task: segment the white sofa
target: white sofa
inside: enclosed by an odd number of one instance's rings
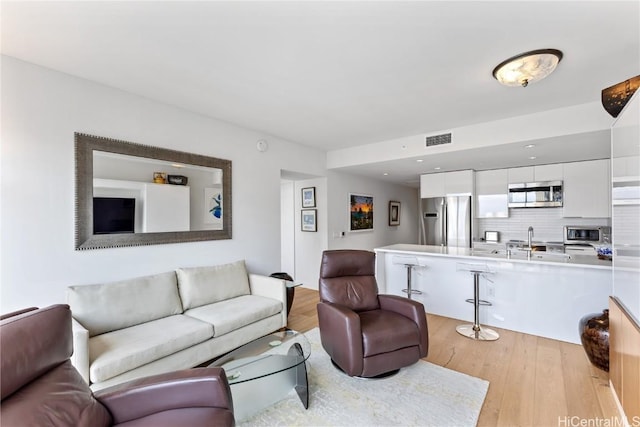
[[[284,280],[247,273],[244,260],[233,263],[208,267],[184,268],[171,272],[105,284],[70,286],[67,291],[67,301],[72,310],[74,331],[74,351],[71,361],[94,391],[135,378],[197,366],[253,340],[286,326],[286,289]]]

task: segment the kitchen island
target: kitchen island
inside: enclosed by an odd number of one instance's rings
[[[600,312],[608,307],[608,299],[612,291],[612,278],[611,261],[600,260],[594,256],[590,256],[532,253],[529,260],[526,253],[507,253],[503,251],[479,251],[466,248],[453,248],[423,245],[397,244],[374,249],[377,255],[376,272],[380,292],[404,296],[408,295],[401,290],[407,288],[407,264],[412,264],[412,289],[422,293],[412,295],[412,298],[423,303],[427,312],[468,322],[473,322],[473,305],[464,301],[473,297],[473,276],[470,270],[488,271],[480,278],[480,299],[491,302],[491,306],[480,306],[480,324],[487,325],[579,344],[578,321],[586,314]]]

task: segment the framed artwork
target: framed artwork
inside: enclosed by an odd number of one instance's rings
[[[397,201],[390,201],[389,204],[389,226],[396,226],[400,225],[400,209],[401,203]]]
[[[306,188],[302,188],[302,207],[305,208],[309,208],[316,207],[315,194],[315,187],[310,187]]]
[[[306,210],[301,210],[301,231],[313,232],[317,231],[317,209],[310,209]]]
[[[204,188],[204,223],[211,225],[211,229],[221,229],[223,222],[222,185],[215,185],[211,187]]]
[[[353,232],[362,231],[368,231],[373,230],[373,215],[374,213],[373,196],[349,193],[349,231]]]

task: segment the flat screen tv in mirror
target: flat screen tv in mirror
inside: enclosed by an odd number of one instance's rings
[[[93,197],[94,227],[94,234],[105,234],[134,233],[135,213],[135,198],[109,197]]]
[[[77,250],[226,239],[231,239],[232,210],[231,191],[231,161],[212,157],[84,134],[75,133],[76,186],[76,233],[75,246]],[[126,219],[120,218],[109,225],[103,217],[109,203],[112,210],[116,199],[133,201],[134,208]],[[169,176],[179,176],[179,180],[168,180]]]

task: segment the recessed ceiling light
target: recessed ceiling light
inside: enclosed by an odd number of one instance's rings
[[[442,168],[440,167],[434,167],[434,170],[439,170]]]
[[[181,168],[186,167],[182,164],[179,164],[175,163],[170,166],[172,166],[177,168]]]
[[[527,144],[529,145],[525,145],[524,148],[529,149],[534,148],[535,146],[535,144]]]
[[[530,156],[529,158],[530,160],[534,160],[538,157],[534,156]]]
[[[388,176],[390,174],[386,172],[383,173],[384,176]]]
[[[417,159],[416,162],[421,163],[425,160],[422,159]]]

